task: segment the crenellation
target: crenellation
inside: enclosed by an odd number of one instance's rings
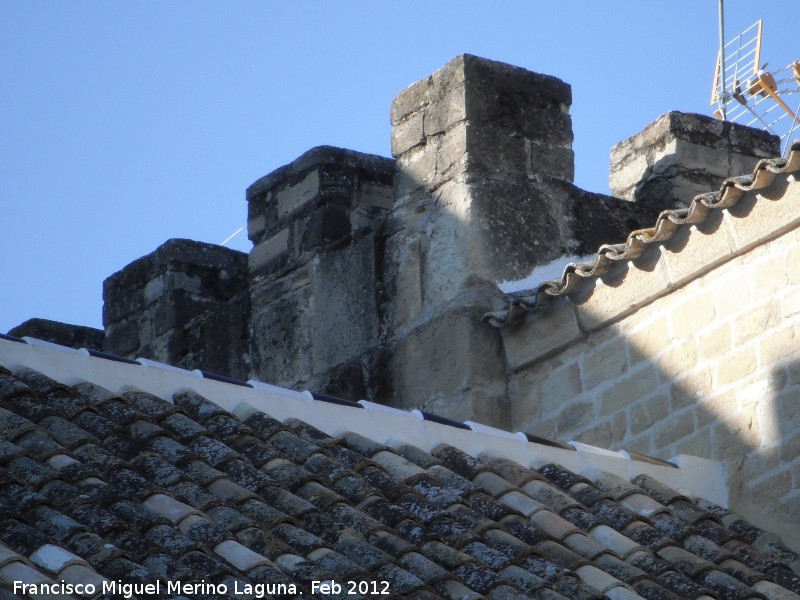
[[[602,246],[611,256],[652,236],[659,210],[686,207],[699,192],[712,205],[724,178],[751,173],[760,160],[779,154],[775,137],[698,115],[670,112],[612,149],[611,197],[575,187],[570,86],[556,78],[464,54],[401,92],[390,105],[392,159],[327,146],[315,147],[247,188],[247,233],[254,246],[248,255],[208,244],[173,239],[104,282],[104,331],[99,338],[107,351],[349,398],[366,399],[561,440],[573,440],[668,458],[681,452],[727,461],[733,504],[761,522],[800,525],[798,502],[800,413],[797,401],[800,374],[800,184],[774,165],[760,175],[758,192],[749,192],[746,180],[724,190],[724,207],[703,207],[691,216],[679,210],[663,216],[672,238],[647,245],[639,257],[617,261],[602,275],[584,280],[575,291],[527,312],[521,323],[498,330],[480,319],[508,304],[497,283],[523,280],[533,269],[565,256],[587,256]],[[753,494],[765,494],[770,506],[762,510]]]
[[[244,376],[248,370],[246,351],[246,321],[249,308],[247,262],[247,255],[218,246],[185,240],[169,240],[152,253],[136,261],[104,282],[104,350],[124,356],[149,358],[180,366],[200,364],[208,371]]]
[[[639,133],[615,146],[611,152],[609,184],[613,195],[637,203],[660,209],[684,207],[697,195],[717,189],[723,180],[733,174],[749,174],[760,159],[774,157],[780,155],[780,143],[776,136],[734,123],[720,121],[710,117],[673,111],[662,116]]]

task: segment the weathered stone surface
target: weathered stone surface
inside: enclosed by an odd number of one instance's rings
[[[780,142],[778,138],[763,131],[701,115],[681,113],[673,111],[662,116],[636,135],[617,144],[611,151],[610,187],[613,195],[658,209],[686,206],[696,194],[717,190],[723,179],[751,172],[759,159],[780,156]]]
[[[717,265],[729,260],[734,250],[734,243],[728,229],[729,219],[720,211],[715,211],[702,223],[696,226],[680,228],[669,242],[664,245],[663,258],[666,273],[672,286],[681,286]]]
[[[19,338],[27,336],[74,348],[84,348],[99,349],[103,347],[104,331],[86,326],[75,325],[39,318],[32,318],[9,330],[8,334]]]
[[[290,291],[270,302],[260,302],[264,288],[270,288],[270,282],[266,281],[251,288],[251,301],[252,311],[250,319],[249,345],[253,374],[257,379],[292,388],[300,387],[304,388],[312,376],[310,345],[311,341],[311,315],[309,315],[310,297],[310,286],[307,285],[295,291]]]
[[[393,204],[392,183],[394,160],[330,147],[316,148],[253,184],[248,190],[250,220],[265,219],[264,232],[253,226],[257,244],[250,255],[250,299],[253,308],[250,318],[249,350],[252,377],[291,387],[310,388],[331,393],[369,395],[374,378],[368,352],[380,353],[378,336],[384,285],[380,278],[384,265],[384,221]]]
[[[670,289],[660,259],[659,247],[651,247],[638,260],[631,262],[624,261],[597,280],[588,285],[584,284],[575,296],[574,303],[579,323],[585,331],[595,331],[632,313],[640,307],[667,293]]]
[[[728,222],[737,250],[742,251],[763,243],[797,227],[800,221],[800,182],[794,179],[788,181],[784,178],[779,178],[772,187],[757,194],[750,194],[730,209]]]
[[[127,356],[146,356],[188,368],[199,368],[354,399],[365,398],[454,418],[669,457],[674,452],[699,453],[731,461],[732,487],[753,494],[777,482],[769,519],[798,520],[786,473],[800,480],[797,462],[800,323],[797,181],[786,176],[693,227],[683,227],[666,245],[653,244],[635,262],[623,261],[576,293],[531,316],[519,327],[500,332],[479,320],[501,300],[495,282],[525,278],[532,269],[562,256],[593,254],[601,245],[623,242],[631,231],[651,227],[660,208],[687,203],[698,192],[715,191],[723,177],[748,173],[759,158],[778,155],[774,137],[700,116],[670,113],[613,150],[612,197],[575,188],[569,86],[554,78],[465,54],[400,93],[391,106],[393,160],[330,147],[316,147],[248,188],[248,237],[256,244],[249,256],[206,244],[173,240],[109,278],[105,283],[104,349]]]
[[[169,240],[152,253],[130,264],[104,281],[104,323],[106,331],[102,349],[122,356],[145,357],[180,366],[203,369],[236,377],[247,376],[246,330],[249,307],[247,260],[246,254],[219,246],[186,240]]]
[[[279,269],[285,265],[288,259],[290,252],[289,238],[291,230],[287,227],[279,231],[269,238],[264,240],[258,244],[251,250],[248,260],[248,267],[250,272],[254,275],[264,271],[274,271]]]
[[[477,420],[495,426],[509,426],[508,409],[506,401],[505,365],[503,360],[499,331],[479,321],[480,312],[486,306],[468,306],[444,312],[399,339],[392,346],[389,365],[395,401],[401,407],[422,407],[431,412],[452,418]]]
[[[310,296],[310,306],[314,319],[311,335],[312,368],[315,373],[325,372],[352,357],[359,356],[377,344],[379,328],[375,273],[376,269],[374,238],[367,237],[336,252],[327,254],[314,263],[312,270]]]
[[[518,370],[559,351],[585,336],[578,325],[573,306],[562,300],[546,311],[532,315],[521,325],[514,328],[502,330],[503,344],[509,365],[513,370]]]
[[[394,160],[386,158],[328,146],[319,146],[308,151],[291,163],[280,168],[254,182],[247,190],[248,214],[248,236],[256,245],[288,227],[298,230],[293,239],[302,240],[307,221],[322,207],[338,206],[348,214],[357,209],[377,217],[389,207],[385,201],[376,202],[366,206],[358,201],[366,194],[375,196],[376,187],[387,190],[386,196],[390,193],[394,172]]]

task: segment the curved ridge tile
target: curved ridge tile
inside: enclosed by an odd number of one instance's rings
[[[496,327],[512,327],[522,323],[528,313],[549,305],[556,297],[572,294],[579,289],[584,279],[600,276],[608,271],[608,259],[618,262],[636,260],[650,244],[661,244],[671,240],[681,226],[700,224],[707,219],[712,210],[730,208],[736,205],[746,193],[763,189],[771,185],[779,175],[788,175],[800,171],[800,140],[791,145],[786,158],[759,160],[751,175],[729,178],[723,181],[719,191],[701,194],[694,197],[687,208],[661,211],[653,227],[631,231],[623,244],[604,245],[599,248],[592,262],[567,264],[560,278],[543,282],[529,292],[506,295],[507,309],[485,313],[482,320]]]

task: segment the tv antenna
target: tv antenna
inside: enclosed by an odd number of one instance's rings
[[[760,20],[726,43],[724,39],[724,23],[723,0],[719,0],[719,26],[720,48],[717,59],[710,105],[716,105],[715,116],[720,119],[761,128],[781,138],[784,153],[793,134],[800,129],[800,61],[794,61],[785,67],[772,71],[767,71],[767,63],[761,63],[761,46],[764,20]]]

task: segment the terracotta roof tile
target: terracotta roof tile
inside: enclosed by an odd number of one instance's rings
[[[508,307],[504,310],[488,313],[482,318],[496,327],[514,326],[523,322],[527,313],[549,305],[555,297],[572,294],[578,290],[585,279],[594,278],[605,274],[618,262],[636,260],[651,244],[661,244],[671,239],[681,227],[702,223],[712,211],[733,207],[747,192],[761,190],[771,185],[778,175],[800,172],[800,142],[795,141],[791,146],[786,158],[776,158],[759,161],[751,175],[732,177],[723,181],[719,191],[701,194],[692,199],[688,207],[662,211],[652,227],[632,231],[623,243],[605,244],[599,248],[591,262],[573,263],[566,266],[560,279],[542,282],[535,288],[527,292],[507,295]]]

